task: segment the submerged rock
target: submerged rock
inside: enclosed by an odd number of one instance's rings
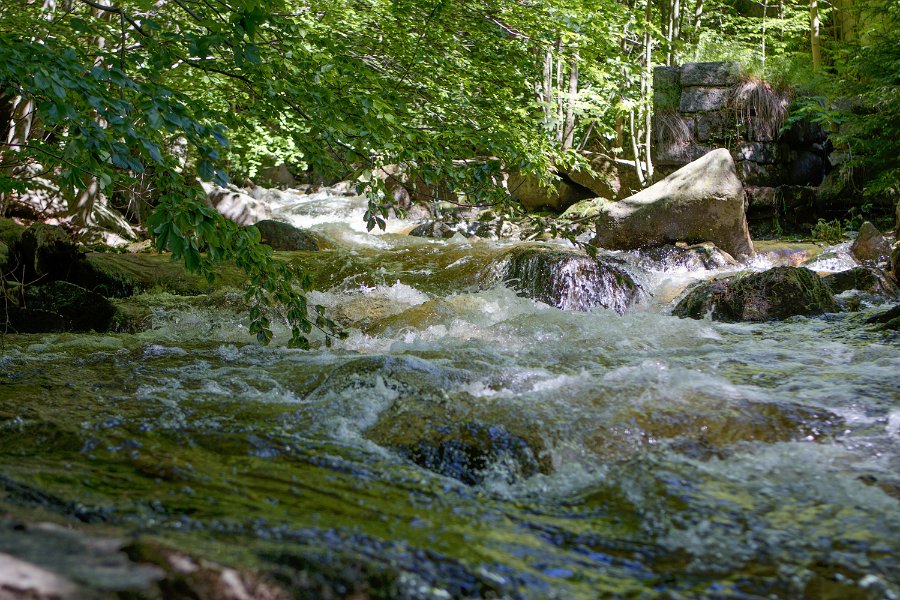
[[[739,321],[760,321],[779,320],[798,315],[815,315],[837,311],[838,307],[830,290],[815,273],[803,267],[776,267],[761,273],[745,273],[701,283],[693,288],[675,307],[673,314],[678,317],[700,319],[710,313],[713,320],[730,322]]]
[[[890,247],[881,233],[872,223],[866,221],[860,228],[858,237],[854,241],[850,249],[852,254],[858,259],[862,261],[879,261],[885,259],[890,255],[891,251]]]
[[[67,282],[55,281],[39,286],[25,288],[25,306],[32,311],[45,311],[61,316],[66,331],[95,331],[100,332],[108,330],[116,308],[103,296]]]
[[[612,309],[621,314],[628,308],[639,302],[644,296],[643,290],[627,271],[607,259],[593,258],[580,251],[561,249],[538,245],[528,245],[515,248],[500,257],[502,280],[525,296],[565,310],[587,310],[597,307]]]
[[[595,241],[599,246],[610,249],[630,249],[680,242],[692,243],[710,242],[737,258],[752,255],[754,251],[749,235],[744,204],[744,190],[737,176],[733,159],[727,149],[718,149],[689,164],[650,187],[621,201],[613,202],[600,198],[586,201],[570,209],[592,220],[595,225]]]
[[[259,229],[262,243],[266,244],[278,251],[319,251],[328,245],[317,235],[283,222],[266,219],[256,222],[255,226]]]
[[[880,325],[881,330],[882,329],[900,330],[900,304],[899,304],[885,311],[879,312],[867,318],[864,322],[867,324],[873,324]]]
[[[490,473],[497,472],[510,483],[540,473],[540,465],[533,450],[525,439],[510,433],[502,425],[488,425],[477,423],[459,423],[440,427],[432,431],[423,432],[423,437],[413,443],[392,446],[398,453],[424,468],[470,485],[481,484]]]
[[[892,295],[897,293],[897,287],[881,269],[865,267],[856,267],[851,269],[826,275],[821,280],[836,294],[851,290],[857,290],[871,294],[884,295]]]

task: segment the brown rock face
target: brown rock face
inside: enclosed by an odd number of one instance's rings
[[[736,257],[751,256],[754,252],[747,225],[744,202],[744,189],[736,174],[733,158],[727,149],[717,149],[680,169],[659,182],[636,194],[618,202],[591,200],[596,226],[596,241],[600,246],[610,249],[630,249],[682,241],[688,243],[711,242],[721,249]]]
[[[889,246],[879,230],[871,223],[867,221],[860,228],[859,235],[853,243],[851,247],[851,252],[857,259],[865,261],[878,261],[889,256],[891,251]]]

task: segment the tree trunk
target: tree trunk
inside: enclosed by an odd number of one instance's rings
[[[821,66],[820,31],[820,24],[818,6],[818,0],[810,0],[810,33],[812,61],[814,70],[819,70]]]
[[[552,80],[553,64],[552,50],[549,47],[545,52],[543,70],[543,95],[544,125],[548,135],[552,134],[553,88]]]
[[[562,145],[562,150],[567,150],[571,148],[574,142],[575,122],[575,103],[578,91],[578,63],[579,55],[577,50],[576,50],[570,64],[569,71],[569,79],[567,103]]]
[[[555,88],[557,97],[556,100],[556,119],[555,123],[556,129],[556,140],[561,146],[564,136],[564,104],[565,100],[563,92],[563,70],[562,51],[563,49],[562,40],[559,40],[557,47],[558,56],[556,62],[556,67]]]
[[[641,97],[644,113],[644,130],[645,140],[644,145],[646,172],[648,183],[652,180],[654,171],[651,156],[652,125],[652,38],[649,28],[651,21],[651,2],[647,0],[645,15],[645,21],[647,28],[644,35],[644,67],[641,85],[642,92]]]
[[[629,113],[629,130],[636,173],[641,187],[644,187],[646,181],[638,144],[638,135],[635,126],[635,109],[632,109]]]
[[[0,153],[0,174],[6,177],[13,177],[22,165],[17,153],[28,143],[34,123],[35,106],[33,100],[18,96],[12,100],[9,121],[4,139],[5,146]],[[10,200],[10,192],[0,192],[0,216],[5,216]]]

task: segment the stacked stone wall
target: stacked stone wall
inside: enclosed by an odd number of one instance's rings
[[[828,158],[830,147],[827,135],[819,126],[806,122],[796,123],[785,132],[757,118],[753,111],[737,107],[734,98],[743,78],[739,64],[731,62],[688,63],[678,67],[657,67],[654,72],[654,139],[653,158],[658,169],[664,176],[715,148],[726,147],[731,152],[749,200],[748,219],[757,230],[769,227],[802,228],[814,222],[822,207],[817,206],[816,188],[830,169]],[[787,99],[782,99],[782,106],[786,107]]]

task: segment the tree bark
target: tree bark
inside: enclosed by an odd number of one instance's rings
[[[576,49],[571,60],[569,70],[568,94],[562,145],[563,150],[570,149],[573,145],[574,141],[575,121],[575,103],[578,91],[578,63],[579,55]]]
[[[814,70],[819,70],[821,66],[820,29],[820,23],[818,7],[818,0],[810,0],[810,34],[812,61]]]

